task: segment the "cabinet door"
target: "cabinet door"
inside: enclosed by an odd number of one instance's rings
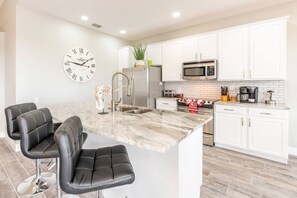
[[[218,143],[239,148],[246,148],[246,134],[245,117],[241,115],[231,114],[220,113],[216,113],[215,116],[215,143]]]
[[[146,56],[147,60],[152,60],[152,64],[155,65],[162,65],[162,45],[160,44],[156,44],[154,45],[150,45],[147,47]]]
[[[249,39],[249,26],[224,31],[219,33],[219,46],[218,69],[218,80],[243,80],[246,78],[245,74],[248,67],[249,61],[249,55],[248,57],[249,49],[249,44],[248,46]]]
[[[130,47],[123,47],[125,48],[120,48],[118,51],[118,71],[121,72],[122,72],[122,69],[127,68],[128,68],[133,65],[131,56],[132,56],[131,50]],[[121,87],[122,85],[122,76],[118,76],[118,84],[117,82],[118,87]],[[121,97],[122,99],[122,89],[119,89],[119,90],[117,94],[118,101]]]
[[[257,152],[272,155],[282,156],[287,155],[287,143],[287,132],[286,134],[287,128],[286,121],[278,119],[273,119],[257,117],[251,117],[249,120],[248,143],[248,149]]]
[[[257,80],[270,80],[285,79],[286,57],[286,20],[277,20],[279,21],[266,22],[254,24],[250,25],[250,78]]]
[[[189,38],[182,41],[183,53],[183,62],[186,62],[197,61],[197,37],[191,37],[193,38]]]
[[[198,36],[198,55],[200,60],[217,59],[217,33],[212,33],[210,34],[202,35]]]
[[[162,81],[182,81],[182,64],[183,60],[182,45],[181,41],[174,41],[172,42],[164,43],[163,46],[163,56],[162,75]]]

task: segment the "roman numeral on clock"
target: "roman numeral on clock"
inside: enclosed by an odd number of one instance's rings
[[[84,81],[83,80],[83,77],[81,75],[80,77],[80,82]]]
[[[95,68],[95,64],[92,64],[91,67],[94,68]]]
[[[76,49],[73,49],[72,51],[75,55],[77,53]]]
[[[94,71],[92,70],[89,71],[91,72],[89,73],[94,74]]]
[[[72,73],[72,69],[71,68],[67,68],[66,71],[69,75],[70,74]]]
[[[82,53],[83,53],[83,48],[79,48],[79,52]]]
[[[75,74],[73,74],[72,77],[75,81],[77,77],[77,75]]]

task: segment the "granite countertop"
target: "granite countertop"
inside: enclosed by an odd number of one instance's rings
[[[243,107],[260,108],[270,109],[281,110],[289,110],[290,108],[285,104],[276,104],[274,105],[262,103],[248,103],[232,102],[228,101],[228,102],[219,101],[214,104],[220,105],[224,105],[239,106]]]
[[[118,112],[101,115],[97,114],[97,110],[95,107],[95,102],[88,102],[86,103],[77,103],[56,105],[49,108],[54,119],[61,122],[72,116],[79,116],[82,120],[84,131],[96,134],[128,144],[137,146],[137,147],[150,150],[164,153],[176,145],[182,140],[191,134],[196,129],[202,126],[214,118],[210,116],[178,112],[164,111],[154,110],[150,112],[142,114],[131,114],[123,112]]]

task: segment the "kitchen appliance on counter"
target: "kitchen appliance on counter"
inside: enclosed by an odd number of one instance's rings
[[[240,93],[239,92],[240,98],[240,102],[247,103],[257,103],[258,101],[258,87],[252,86],[248,86],[244,87],[240,87],[239,89]]]
[[[198,107],[196,112],[193,112],[202,115],[209,115],[214,116],[214,103],[219,100],[199,99],[195,99],[199,102],[198,103],[202,104],[202,105]],[[212,120],[203,126],[203,144],[206,145],[210,146],[214,146],[214,121]],[[185,112],[189,112],[190,114],[190,107],[186,104],[184,99],[179,99],[177,103],[178,105],[178,111]],[[200,102],[203,101],[203,104]]]
[[[123,104],[132,105],[143,107],[152,108],[156,108],[156,103],[155,99],[161,97],[162,97],[162,92],[164,88],[162,83],[161,74],[161,67],[153,66],[139,66],[131,68],[126,68],[122,69],[123,73],[127,75],[132,82],[132,91],[131,96],[127,96],[126,91],[125,85],[126,87],[125,81],[123,81]]]
[[[216,79],[217,77],[216,70],[217,65],[217,61],[215,60],[203,60],[205,61],[193,62],[183,63],[183,79],[188,80],[199,80]]]
[[[277,103],[275,99],[274,101],[274,91],[270,90],[266,92],[269,94],[269,98],[270,99],[266,100],[265,101],[266,104],[270,104],[275,105]]]
[[[176,91],[174,90],[164,90],[163,93],[163,97],[175,97],[176,95]]]

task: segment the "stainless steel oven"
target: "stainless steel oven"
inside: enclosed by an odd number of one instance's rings
[[[212,120],[203,126],[203,144],[206,145],[210,146],[214,146],[214,121]],[[210,115],[214,116],[214,102],[218,100],[206,100],[205,104],[198,108],[197,114],[204,115]],[[178,103],[178,111],[187,112],[189,112],[189,107],[181,100],[179,100]]]
[[[183,66],[183,79],[188,80],[199,80],[216,79],[217,77],[216,73],[217,67],[217,61],[215,60],[204,60],[206,61],[192,62],[184,63]]]

